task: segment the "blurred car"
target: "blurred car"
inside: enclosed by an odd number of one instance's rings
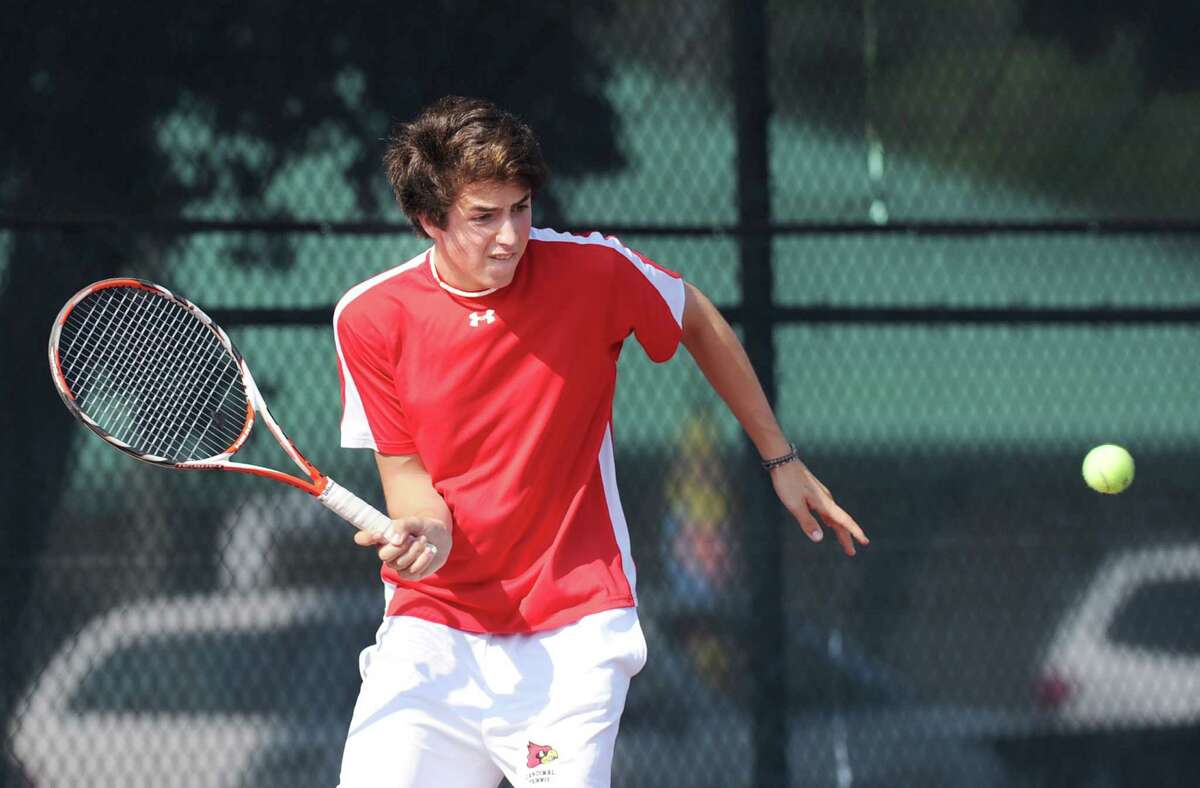
[[[1004,749],[1028,773],[1056,786],[1195,786],[1200,772],[1200,756],[1196,743],[1200,738],[1200,545],[1172,545],[1121,551],[1101,565],[1078,600],[1063,616],[1050,639],[1037,674],[1034,698],[1040,714],[1038,730],[1023,741],[1009,742]]]
[[[382,592],[259,591],[250,593],[219,594],[143,602],[116,609],[91,621],[52,658],[40,674],[8,732],[12,750],[34,786],[86,786],[183,785],[222,788],[246,785],[246,775],[256,771],[255,786],[298,786],[291,774],[270,775],[254,768],[261,753],[283,746],[302,753],[311,785],[335,785],[341,750],[358,687],[356,651],[372,642],[383,609]]]
[[[326,590],[241,590],[137,603],[116,609],[93,620],[46,664],[9,732],[13,751],[35,786],[183,785],[207,788],[292,788],[335,785],[343,743],[358,686],[356,651],[372,642],[382,608],[381,592],[330,592]],[[1003,785],[997,755],[977,743],[1007,722],[1002,714],[975,708],[923,704],[899,676],[866,656],[836,632],[801,626],[792,631],[791,654],[798,668],[779,702],[786,705],[788,767],[795,785],[957,787]],[[614,783],[625,788],[751,786],[753,719],[736,683],[721,684],[741,669],[736,657],[715,673],[705,675],[712,651],[697,650],[695,620],[671,622],[650,604],[642,613],[651,651],[648,667],[634,682],[614,762]]]
[[[1051,641],[1041,669],[1037,697],[1057,729],[1074,730],[1190,724],[1200,720],[1200,586],[1200,546],[1147,548],[1123,553],[1103,564],[1077,605],[1064,618]]]

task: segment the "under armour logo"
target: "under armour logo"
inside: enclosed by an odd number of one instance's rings
[[[490,324],[494,323],[496,319],[495,313],[493,309],[489,309],[483,313],[473,312],[469,314],[469,319],[471,327],[478,327],[483,322]]]

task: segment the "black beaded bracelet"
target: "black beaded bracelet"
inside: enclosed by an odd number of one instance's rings
[[[762,461],[762,466],[765,470],[769,471],[779,466],[792,462],[800,461],[800,457],[797,448],[794,443],[789,443],[790,450],[787,454],[774,458]]]

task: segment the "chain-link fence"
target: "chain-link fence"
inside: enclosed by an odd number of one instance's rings
[[[330,306],[349,286],[412,257],[424,244],[405,229],[376,165],[388,122],[447,92],[486,94],[526,116],[541,135],[556,178],[537,202],[538,221],[565,229],[605,229],[699,285],[734,321],[808,463],[873,537],[855,560],[810,544],[783,516],[739,430],[684,352],[662,367],[626,348],[614,416],[619,480],[632,536],[650,662],[632,687],[616,755],[616,786],[1032,786],[1191,785],[1200,705],[1200,539],[1196,535],[1200,298],[1196,121],[1200,75],[1190,43],[1199,12],[1164,2],[1093,9],[1031,0],[962,3],[612,2],[525,9],[442,1],[406,11],[368,2],[355,13],[321,3],[301,16],[270,2],[176,14],[120,4],[106,10],[23,7],[1,36],[14,121],[0,130],[0,375],[6,502],[1,547],[4,785],[333,786],[358,679],[355,654],[372,640],[382,607],[374,556],[351,545],[348,528],[296,491],[233,475],[168,473],[123,459],[70,421],[45,374],[45,335],[58,306],[81,285],[107,275],[134,274],[160,281],[200,304],[229,329],[284,428],[317,464],[360,492],[379,489],[370,455],[336,448],[339,408]],[[1139,479],[1123,496],[1101,496],[1084,487],[1078,468],[1088,447],[1112,440],[1134,451]],[[275,462],[266,440],[245,450],[251,461]]]

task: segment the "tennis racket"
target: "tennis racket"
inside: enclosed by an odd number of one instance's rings
[[[389,518],[318,470],[297,449],[270,414],[245,361],[224,331],[194,304],[159,285],[130,277],[97,281],[78,292],[65,304],[53,324],[49,342],[49,360],[53,381],[67,409],[90,430],[121,451],[141,461],[174,469],[234,471],[268,478],[306,491],[355,527],[381,532],[391,523]],[[256,419],[260,419],[304,476],[231,460],[246,443]]]

